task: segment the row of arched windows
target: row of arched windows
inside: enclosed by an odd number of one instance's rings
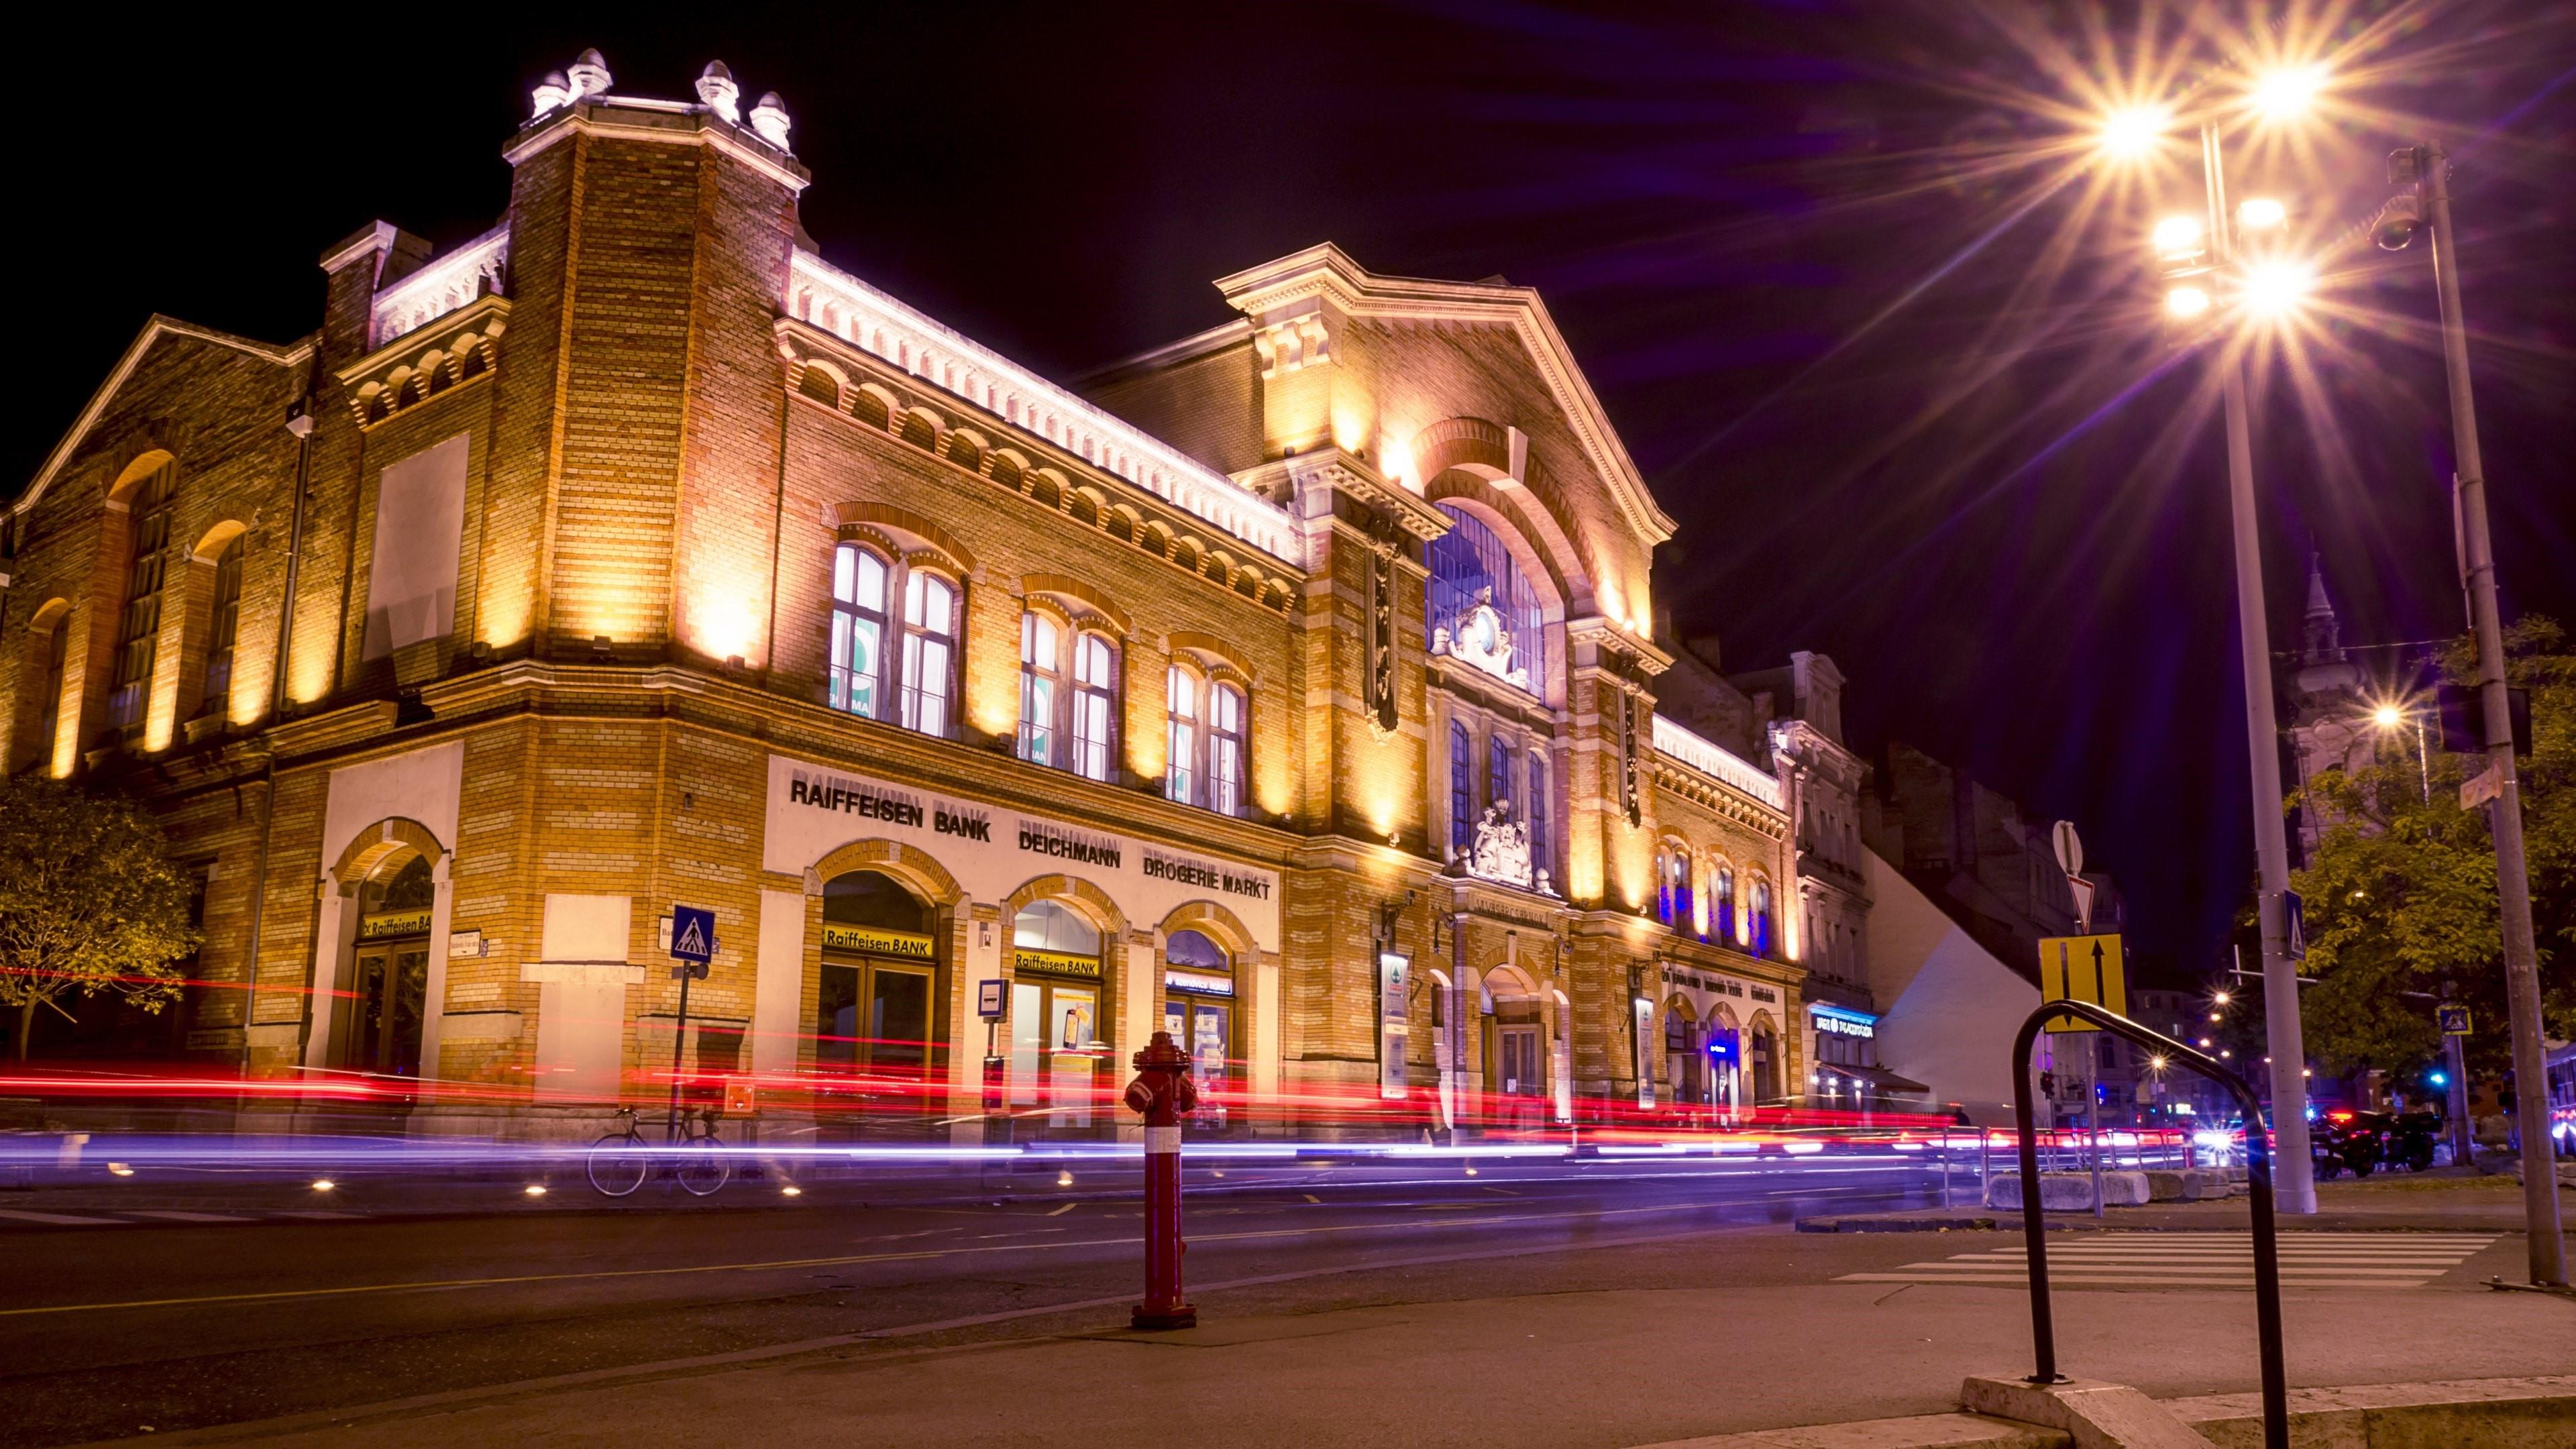
[[[1694,893],[1694,852],[1676,842],[1666,842],[1656,850],[1655,918],[1663,924],[1709,942],[1738,944],[1758,957],[1772,955],[1774,939],[1774,908],[1770,883],[1756,874],[1744,882],[1740,901],[1737,875],[1730,863],[1717,859],[1710,870],[1711,894],[1703,906]],[[1739,930],[1739,909],[1743,918]]]
[[[960,586],[941,571],[846,540],[835,549],[828,699],[831,707],[945,739],[955,734],[963,616]],[[1014,752],[1023,760],[1105,782],[1114,780],[1120,753],[1122,646],[1101,621],[1033,609],[1023,612],[1020,633],[1020,692]],[[1176,661],[1166,675],[1165,796],[1230,815],[1242,813],[1248,760],[1247,696],[1240,684]]]
[[[1449,740],[1449,833],[1452,855],[1464,857],[1475,848],[1477,827],[1488,812],[1495,812],[1499,823],[1525,826],[1534,883],[1542,872],[1552,878],[1556,868],[1554,831],[1551,812],[1552,786],[1547,745],[1493,724],[1485,729],[1481,752],[1466,717],[1452,716]]]
[[[121,492],[127,522],[122,554],[99,565],[117,572],[114,648],[105,661],[107,694],[100,724],[126,741],[136,739],[151,715],[153,686],[161,667],[164,627],[169,618],[204,619],[180,640],[179,709],[212,713],[225,709],[235,673],[243,582],[244,533],[238,523],[218,523],[181,562],[175,576],[171,554],[180,491],[178,463],[167,457]],[[16,665],[20,684],[15,765],[45,767],[53,761],[65,723],[67,686],[77,686],[84,699],[96,674],[77,681],[67,679],[73,621],[71,602],[60,597],[46,601],[30,616]]]

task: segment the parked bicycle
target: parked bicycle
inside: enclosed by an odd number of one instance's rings
[[[621,1198],[632,1194],[659,1168],[667,1171],[691,1196],[706,1197],[721,1189],[730,1178],[731,1160],[715,1129],[720,1110],[712,1107],[683,1114],[663,1144],[650,1143],[639,1130],[636,1110],[622,1107],[613,1117],[618,1129],[601,1136],[587,1153],[586,1172],[592,1187],[606,1197]]]

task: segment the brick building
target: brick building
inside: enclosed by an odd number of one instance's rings
[[[977,1115],[988,1048],[1012,1102],[1076,1130],[1110,1120],[1088,1095],[1164,1026],[1264,1115],[1401,1097],[1426,1118],[1488,1093],[1522,1121],[1563,1118],[1575,1102],[1778,1101],[1804,1077],[1797,866],[1783,777],[1658,716],[1649,559],[1672,533],[1534,291],[1378,276],[1325,245],[1220,280],[1233,321],[1060,388],[826,262],[801,227],[788,113],[710,66],[690,103],[620,96],[594,52],[538,90],[499,225],[443,255],[381,222],[329,250],[318,330],[277,345],[155,317],[9,512],[0,701],[6,765],[144,790],[205,882],[205,944],[171,1044],[199,1061],[441,1079],[503,1106],[583,1110],[670,1062],[676,999],[663,935],[674,900],[714,909],[719,943],[682,1043],[699,1071],[753,1074],[776,1103],[864,1090],[938,1120]]]

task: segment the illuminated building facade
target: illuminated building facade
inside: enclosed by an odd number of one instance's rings
[[[1658,716],[1648,561],[1671,532],[1534,291],[1377,276],[1325,245],[1220,280],[1236,319],[1064,389],[826,262],[801,227],[788,113],[711,66],[688,103],[620,96],[594,53],[537,91],[500,224],[443,255],[381,223],[328,251],[320,328],[276,345],[155,318],[10,513],[0,713],[8,768],[126,781],[149,796],[206,885],[205,937],[178,1044],[268,1074],[336,1068],[474,1084],[491,1100],[573,1112],[668,1067],[678,1001],[664,935],[674,901],[713,909],[719,938],[680,1043],[694,1069],[795,1092],[910,1080],[922,1118],[979,1130],[989,1052],[1010,1105],[1069,1129],[1107,1123],[1088,1095],[1166,1026],[1260,1119],[1312,1100],[1406,1101],[1425,1116],[1490,1092],[1533,1121],[1561,1119],[1577,1099],[1717,1102],[1704,1032],[1666,1053],[1668,1003],[1741,1033],[1733,1101],[1785,1098],[1804,1077],[1797,865],[1782,778]]]

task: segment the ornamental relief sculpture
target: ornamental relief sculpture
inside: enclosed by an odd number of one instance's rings
[[[1477,589],[1472,605],[1460,611],[1449,624],[1434,629],[1430,653],[1445,655],[1527,692],[1531,687],[1527,667],[1513,664],[1519,650],[1501,613],[1492,606],[1490,586]]]
[[[1547,870],[1533,867],[1533,853],[1526,823],[1511,819],[1509,801],[1499,801],[1487,808],[1476,826],[1466,865],[1469,873],[1481,879],[1554,894]]]

